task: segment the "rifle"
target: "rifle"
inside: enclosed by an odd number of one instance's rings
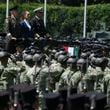
[[[49,58],[47,63],[48,65],[49,70],[47,79],[46,80],[46,86],[45,91],[47,92],[51,91],[51,88],[48,87],[51,87],[51,75],[50,71],[51,59],[51,55],[49,55]]]

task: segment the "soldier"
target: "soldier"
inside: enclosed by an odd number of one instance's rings
[[[43,18],[44,14],[43,9],[44,8],[40,7],[34,10],[35,16],[31,21],[32,30],[33,30],[35,36],[40,37],[44,37],[46,34],[47,33],[46,29],[44,25]]]
[[[52,90],[55,90],[55,85],[57,85],[58,81],[59,83],[60,78],[66,67],[66,63],[67,57],[64,55],[59,55],[57,59],[57,62],[56,62],[52,64],[51,63],[49,70],[51,71],[49,71],[52,79],[51,86]]]
[[[26,72],[20,76],[24,79],[20,80],[23,82],[26,82],[30,84],[33,84],[33,74],[34,72],[33,68],[34,64],[35,64],[33,60],[33,56],[28,54],[24,57],[24,58],[26,70]]]
[[[74,77],[70,79],[74,79],[72,81],[72,83],[74,87],[76,83],[78,86],[78,92],[85,92],[86,90],[86,84],[85,80],[83,80],[84,75],[85,77],[86,71],[86,61],[82,58],[80,58],[77,62],[77,67],[78,71],[71,77]]]
[[[94,91],[94,84],[96,77],[96,68],[95,70],[96,67],[95,62],[96,58],[95,57],[91,57],[90,62],[90,64],[85,75],[84,75],[83,79],[86,83],[87,89],[86,87],[87,91]]]
[[[33,60],[35,63],[34,68],[33,66],[34,70],[33,77],[34,75],[33,79],[34,77],[33,84],[35,84],[36,88],[39,89],[38,87],[39,79],[39,75],[43,64],[41,63],[43,63],[42,60],[41,53],[35,53],[33,56]],[[39,90],[38,91],[39,93]]]
[[[65,70],[62,74],[60,78],[59,83],[60,87],[65,87],[70,86],[70,82],[72,82],[70,80],[72,75],[75,73],[77,68],[76,67],[76,60],[77,62],[76,58],[74,58],[70,57],[69,59],[68,57],[67,64],[67,68]]]
[[[96,84],[94,89],[99,92],[103,92],[104,91],[104,87],[103,83],[104,85],[103,81],[104,75],[104,71],[107,65],[108,61],[107,59],[103,58],[97,58],[96,61],[96,66],[97,64],[96,71],[96,79],[95,83],[96,81],[95,85]]]
[[[39,92],[39,108],[40,110],[44,110],[45,108],[45,104],[44,93],[45,95],[46,91],[49,91],[49,77],[48,79],[49,75],[49,70],[48,65],[44,64],[45,57],[42,53],[40,54],[36,53],[33,57],[33,59],[35,62],[34,71],[34,75],[33,73],[34,79],[33,80],[35,85],[37,88],[37,92]]]
[[[104,71],[104,80],[103,78],[104,82],[104,92],[107,96],[107,102],[109,106],[110,104],[110,62],[108,62],[108,64]]]
[[[16,53],[12,56],[14,57],[16,61],[23,61],[23,54],[24,48],[25,48],[23,43],[22,42],[18,42],[16,45]]]
[[[21,68],[14,64],[15,63],[10,63],[9,65],[8,60],[10,56],[10,54],[9,53],[5,51],[1,51],[0,53],[0,57],[1,65],[3,66],[1,75],[0,80],[1,78],[1,81],[5,80],[3,81],[7,83],[7,87],[8,87],[16,83],[17,79],[16,78],[21,69]]]
[[[16,6],[12,8],[11,7],[10,12],[9,25],[9,32],[11,33],[12,37],[17,38],[19,37],[19,27],[18,14],[18,6]]]
[[[8,36],[7,37],[8,41],[7,39],[7,47],[6,45],[7,50],[11,53],[15,53],[16,51],[15,47],[16,41],[17,38],[18,40],[19,36],[19,32],[20,34],[19,29],[20,31],[19,27],[18,14],[18,6],[16,6],[10,9],[9,26],[8,24],[9,28],[8,26],[9,30],[8,28],[9,32],[10,33],[12,34]],[[11,39],[10,37],[11,36]]]

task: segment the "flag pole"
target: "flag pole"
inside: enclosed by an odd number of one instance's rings
[[[5,26],[6,24],[5,29],[6,33],[8,33],[8,23],[9,11],[9,0],[7,0],[6,5],[6,17],[5,24],[6,22]]]
[[[87,19],[87,0],[84,0],[85,4],[84,2],[84,19],[83,32],[83,38],[86,38],[86,25],[87,21],[86,23]]]
[[[46,14],[47,10],[47,0],[44,0],[44,25],[46,28],[46,17],[47,15],[46,16],[47,12]]]

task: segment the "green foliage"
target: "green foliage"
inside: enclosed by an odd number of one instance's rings
[[[74,35],[78,34],[82,35],[83,29],[83,7],[68,7],[61,5],[62,6],[57,5],[53,5],[49,4],[47,7],[47,28],[50,33],[54,36],[59,36]],[[104,5],[98,4],[100,5],[96,5],[88,6],[87,11],[87,31],[89,32],[95,30],[99,30],[101,22],[105,22],[108,29],[110,29],[110,19],[109,21],[110,15],[110,4],[102,4]],[[31,12],[31,16],[33,16],[33,9],[34,9],[40,6],[43,6],[43,4],[31,3],[29,4],[25,4],[19,5],[20,13],[25,10],[29,10]],[[5,16],[6,5],[4,4],[0,4],[0,32],[2,31],[3,33],[3,28]],[[12,3],[12,5],[10,7],[14,5]]]

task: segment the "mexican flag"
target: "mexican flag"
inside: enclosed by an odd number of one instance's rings
[[[79,55],[79,47],[75,46],[76,47],[68,46],[63,46],[63,48],[64,48],[67,53],[68,51],[69,56],[74,56],[78,57]]]

